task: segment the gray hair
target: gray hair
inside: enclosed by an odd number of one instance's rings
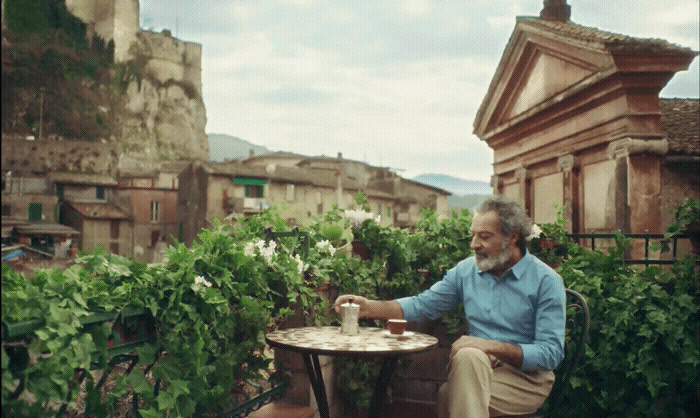
[[[531,232],[532,224],[524,209],[517,202],[500,197],[491,197],[482,203],[477,210],[478,213],[485,213],[491,211],[496,212],[498,216],[501,232],[504,236],[509,237],[517,233],[518,237],[516,244],[524,255],[527,247],[526,238]]]

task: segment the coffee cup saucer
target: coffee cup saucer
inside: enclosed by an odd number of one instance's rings
[[[404,333],[399,335],[400,334],[391,334],[389,330],[385,329],[386,330],[382,330],[382,334],[386,337],[395,338],[400,338],[409,337],[415,334],[411,331],[404,331]]]

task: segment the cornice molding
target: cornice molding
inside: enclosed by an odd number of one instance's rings
[[[608,157],[611,159],[637,154],[648,153],[646,154],[666,155],[668,152],[668,140],[665,138],[648,140],[644,139],[638,139],[627,137],[611,142],[608,146]]]

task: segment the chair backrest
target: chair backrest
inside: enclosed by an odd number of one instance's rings
[[[557,416],[556,412],[563,398],[564,393],[568,387],[570,379],[578,366],[585,349],[585,345],[588,338],[590,323],[590,311],[586,300],[582,295],[575,291],[570,289],[566,289],[567,305],[567,310],[566,315],[567,319],[566,328],[565,347],[566,355],[564,360],[557,370],[557,380],[549,398],[547,407],[548,415],[553,416]]]

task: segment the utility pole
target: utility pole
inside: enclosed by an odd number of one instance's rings
[[[45,89],[44,87],[40,87],[40,113],[39,136],[38,134],[39,140],[43,140],[43,111],[44,95]]]

